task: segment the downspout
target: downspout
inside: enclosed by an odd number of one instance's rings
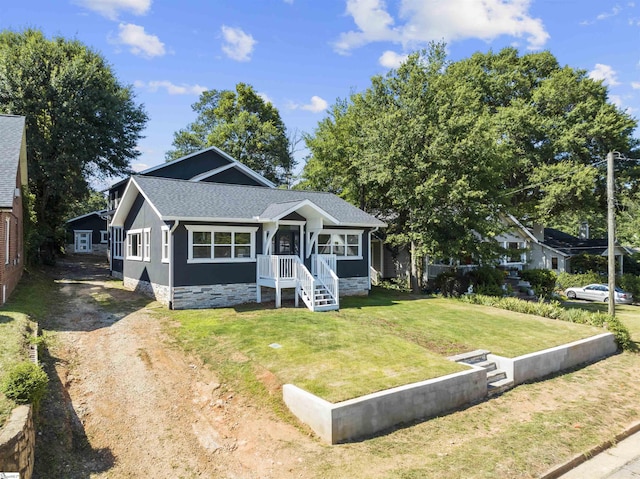
[[[372,287],[371,280],[371,275],[372,257],[371,259],[372,251],[372,244],[371,242],[372,234],[378,231],[379,227],[377,227],[372,230],[369,231],[368,236],[368,247],[369,251],[368,252],[368,290],[370,291]]]
[[[170,245],[169,260],[169,276],[168,280],[169,286],[169,309],[173,309],[174,297],[174,233],[179,225],[179,220],[175,220],[174,224],[169,231],[169,241]]]

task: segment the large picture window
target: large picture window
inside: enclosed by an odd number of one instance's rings
[[[131,230],[127,232],[127,260],[142,260],[142,230]]]
[[[335,254],[338,259],[362,259],[362,230],[325,230],[318,235],[317,246],[317,254]]]
[[[242,262],[255,261],[255,234],[257,227],[206,226],[201,225],[186,225],[189,235],[189,247],[188,262]]]

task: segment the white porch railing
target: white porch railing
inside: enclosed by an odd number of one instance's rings
[[[329,266],[333,271],[337,271],[337,256],[334,254],[312,254],[311,257],[311,272],[314,276],[318,275],[317,267],[318,263],[318,259],[322,258],[327,262]]]
[[[300,260],[296,266],[296,270],[298,282],[296,290],[296,307],[297,305],[297,300],[298,296],[302,298],[307,308],[313,311],[314,306],[315,279],[313,276]]]
[[[257,255],[257,266],[258,278],[281,280],[286,279],[290,280],[296,278],[296,264],[300,262],[299,257],[294,255]]]
[[[331,268],[329,263],[324,256],[333,256],[335,261],[335,255],[318,255],[316,268],[318,281],[323,285],[332,297],[338,307],[339,305],[338,288],[339,280],[334,269]]]
[[[281,307],[281,288],[296,288],[295,302],[298,306],[298,297],[302,298],[308,308],[312,311],[334,309],[338,309],[339,299],[339,281],[334,269],[331,268],[331,261],[335,265],[335,255],[314,255],[312,259],[313,269],[319,274],[315,275],[308,270],[298,256],[292,255],[257,255],[257,269],[256,273],[258,290],[257,295],[257,302],[261,302],[260,286],[275,288],[276,292],[276,307]]]

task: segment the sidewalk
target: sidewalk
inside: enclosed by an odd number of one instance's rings
[[[621,441],[615,446],[604,451],[559,477],[559,479],[640,479],[640,431]]]

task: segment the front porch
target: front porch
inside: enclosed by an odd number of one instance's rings
[[[282,289],[295,288],[295,306],[298,307],[300,297],[310,311],[326,311],[339,309],[339,281],[336,272],[336,255],[331,254],[327,255],[313,254],[310,258],[311,272],[297,255],[257,255],[256,279],[257,289],[257,303],[262,301],[261,286],[275,288],[275,300],[276,308],[281,307],[282,297]]]

